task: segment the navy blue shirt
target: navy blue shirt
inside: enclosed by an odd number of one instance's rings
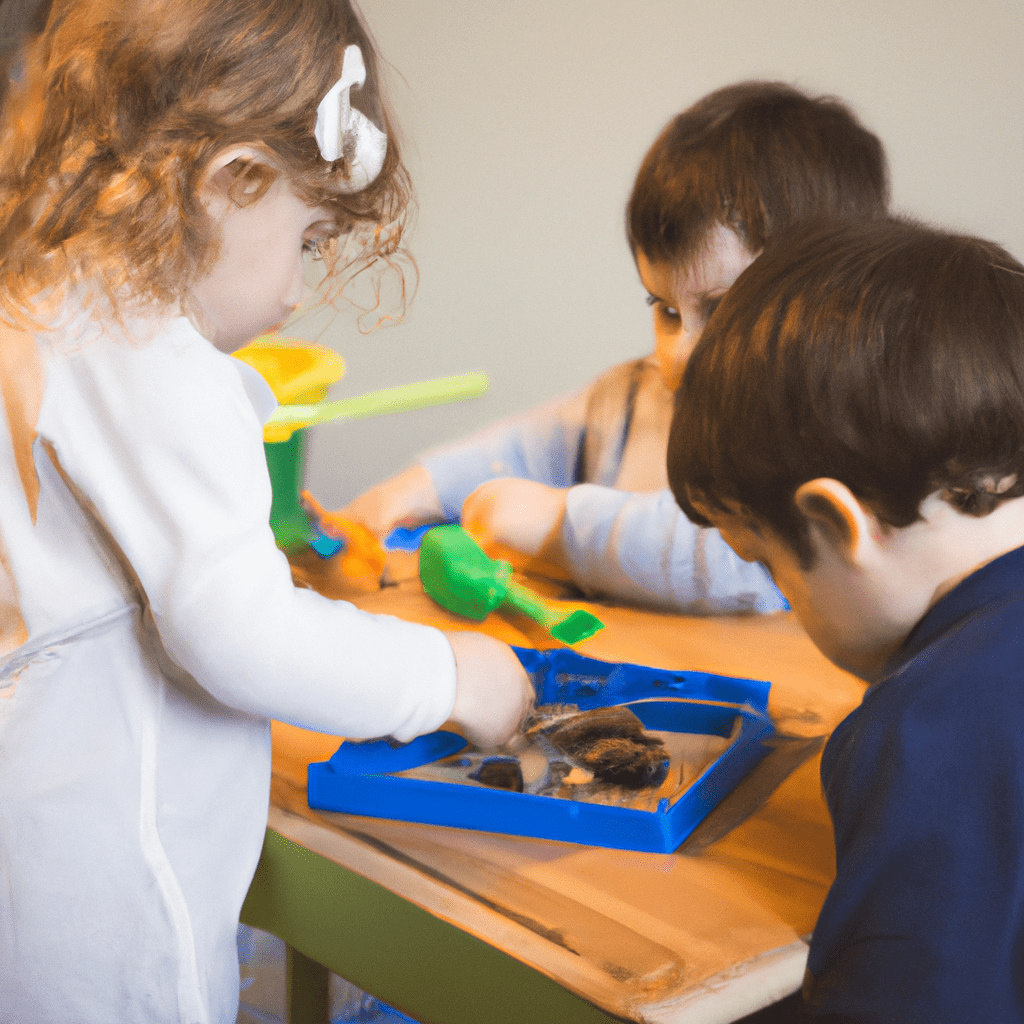
[[[810,1019],[817,1021],[1019,1024],[1024,1021],[1024,548],[1018,548],[979,569],[937,602],[917,626],[860,705],[836,730],[824,750],[821,773],[835,832],[838,874],[825,902],[812,940],[804,994]]]

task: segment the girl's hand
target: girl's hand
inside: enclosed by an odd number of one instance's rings
[[[363,493],[338,513],[342,516],[361,523],[379,538],[385,539],[396,526],[415,526],[423,523],[443,521],[444,513],[430,474],[422,466],[413,466]]]
[[[558,577],[568,570],[561,538],[567,491],[527,479],[503,478],[490,481],[477,487],[467,498],[462,508],[461,525],[491,556],[505,559],[517,567],[552,575],[546,571],[552,567],[562,571],[552,574]]]
[[[487,635],[470,631],[445,632],[455,654],[457,670],[457,686],[456,697],[450,720],[469,741],[482,749],[492,749],[507,743],[515,734],[534,701],[534,690],[527,674],[516,656],[508,646]]]

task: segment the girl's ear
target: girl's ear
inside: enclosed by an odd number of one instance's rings
[[[228,166],[237,160],[252,161],[266,163],[266,156],[253,146],[239,145],[226,148],[218,152],[206,167],[200,185],[200,198],[210,214],[214,216],[225,211],[230,204],[230,190],[235,179]]]
[[[832,478],[818,478],[800,485],[794,496],[795,504],[802,515],[808,520],[812,533],[841,559],[851,565],[863,564],[866,545],[879,535],[879,525],[873,514],[865,508],[845,485]]]

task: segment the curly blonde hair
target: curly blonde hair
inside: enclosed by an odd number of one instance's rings
[[[37,298],[76,281],[96,283],[118,310],[125,302],[165,306],[182,302],[194,282],[216,257],[217,244],[199,195],[205,172],[215,154],[235,144],[255,147],[267,160],[233,163],[232,199],[241,205],[258,200],[280,173],[302,200],[334,212],[340,234],[348,235],[347,262],[331,259],[328,276],[337,277],[399,251],[410,194],[408,178],[382,96],[375,48],[349,0],[54,0],[44,32],[25,45],[21,80],[11,87],[0,120],[0,303],[9,319],[24,324]],[[314,135],[318,104],[340,75],[344,49],[353,42],[362,48],[368,79],[351,101],[389,135],[384,168],[371,186],[354,193],[339,192],[350,172],[345,156],[330,164],[322,158]]]

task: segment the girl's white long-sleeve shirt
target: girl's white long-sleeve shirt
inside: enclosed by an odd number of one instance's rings
[[[296,587],[269,527],[271,494],[260,425],[275,403],[269,389],[250,368],[216,351],[183,317],[148,326],[143,338],[50,335],[30,341],[41,388],[39,410],[8,381],[0,427],[0,923],[0,1021],[94,1024],[234,1024],[238,995],[235,925],[261,849],[269,800],[270,718],[349,737],[392,735],[403,740],[438,727],[450,715],[455,695],[455,661],[448,640],[437,630],[365,612]]]
[[[493,425],[465,439],[431,451],[420,461],[431,477],[447,518],[458,519],[465,498],[480,484],[499,477],[520,477],[568,490],[561,539],[571,577],[585,594],[686,614],[769,613],[788,607],[763,566],[742,561],[715,529],[698,527],[681,513],[665,481],[665,436],[672,398],[664,387],[653,358],[613,366],[584,390]]]

